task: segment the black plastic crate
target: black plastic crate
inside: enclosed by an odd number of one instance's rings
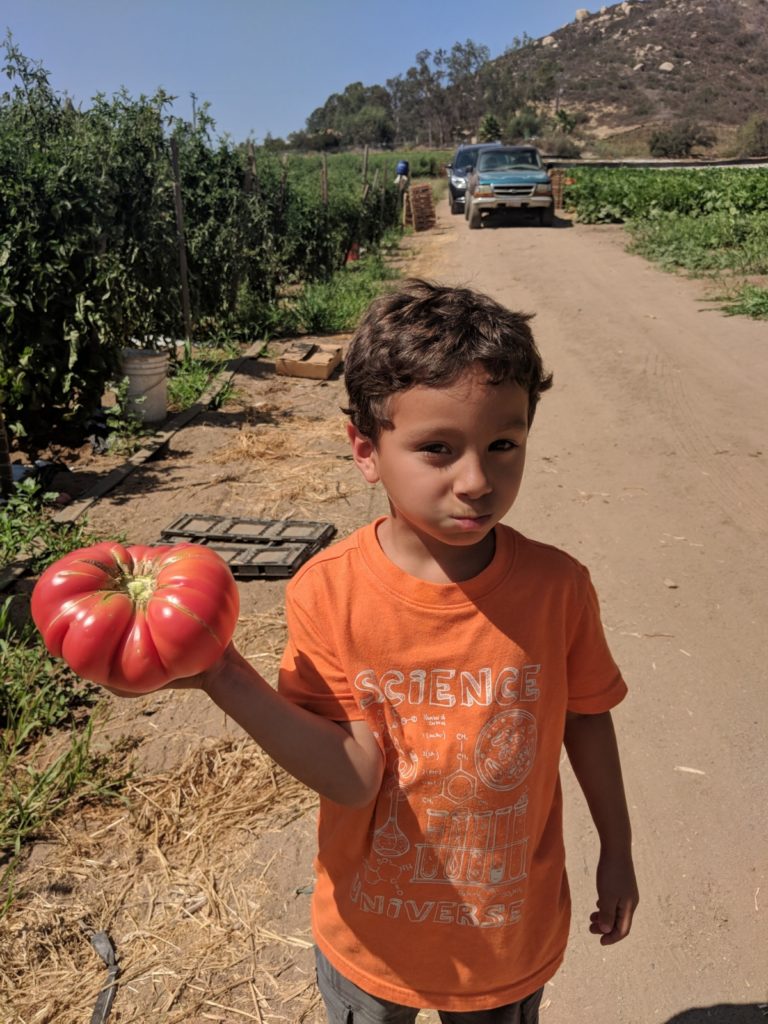
[[[161,543],[192,542],[212,548],[227,562],[236,577],[251,578],[256,577],[283,578],[292,576],[302,564],[329,542],[337,532],[333,524],[292,520],[267,520],[251,518],[188,514],[181,517],[161,532]]]

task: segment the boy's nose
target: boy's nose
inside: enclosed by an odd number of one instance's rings
[[[464,495],[469,498],[475,499],[489,493],[492,489],[489,477],[481,459],[471,456],[462,460],[459,466],[455,489],[457,494]]]

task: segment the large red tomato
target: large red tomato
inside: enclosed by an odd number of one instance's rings
[[[239,614],[239,590],[228,566],[215,551],[193,543],[158,547],[124,546],[114,542],[106,542],[71,552],[46,569],[35,586],[31,602],[32,616],[51,654],[63,658],[79,676],[100,684],[141,694],[156,690],[172,679],[193,675],[211,666],[230,642]]]

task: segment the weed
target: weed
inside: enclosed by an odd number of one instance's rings
[[[0,509],[0,567],[20,558],[30,558],[32,572],[38,572],[71,550],[94,543],[96,538],[90,534],[85,523],[57,523],[43,505],[50,496],[43,492],[38,482],[29,477],[16,484],[15,490]]]
[[[386,281],[397,277],[397,272],[388,267],[380,255],[374,253],[336,273],[329,281],[305,285],[292,305],[298,329],[311,334],[327,334],[352,330],[370,301],[381,293]]]
[[[69,668],[48,655],[41,640],[28,623],[17,629],[11,622],[12,598],[7,598],[0,608],[0,824],[0,918],[11,902],[12,883],[22,846],[74,797],[115,796],[123,780],[110,780],[105,760],[92,754],[90,748],[93,724],[89,710],[97,700],[96,687],[78,682]],[[69,735],[61,752],[52,754],[49,748],[62,745],[49,740],[54,731],[68,727]]]
[[[193,405],[207,390],[216,377],[224,368],[231,357],[237,353],[237,346],[225,342],[218,346],[202,346],[195,350],[187,341],[181,360],[174,365],[168,383],[169,404],[172,408],[185,409]],[[225,385],[213,403],[218,406],[231,394],[231,386]]]
[[[750,284],[742,284],[733,295],[720,296],[719,300],[723,302],[721,309],[728,316],[741,315],[756,319],[768,319],[768,288]]]
[[[112,390],[114,402],[106,411],[106,425],[109,432],[108,443],[109,450],[118,454],[129,455],[141,448],[149,431],[144,425],[141,419],[133,410],[136,404],[142,402],[143,398],[132,398],[130,404],[128,399],[129,379],[127,375],[114,384]]]
[[[49,656],[42,641],[18,605],[19,597],[8,597],[0,605],[0,917],[12,899],[12,882],[22,845],[75,795],[112,793],[114,789],[99,761],[90,754],[91,726],[89,710],[96,700],[96,688],[79,682],[65,665]],[[45,494],[36,480],[29,478],[19,482],[0,512],[0,565],[22,558],[29,558],[32,570],[37,572],[72,550],[96,542],[85,524],[57,524],[44,507]],[[51,735],[62,728],[70,731],[62,752],[50,755]],[[13,621],[22,618],[21,626]]]

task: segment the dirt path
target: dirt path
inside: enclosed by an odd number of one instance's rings
[[[566,824],[575,917],[566,965],[547,988],[541,1020],[547,1024],[759,1024],[766,992],[765,726],[763,680],[758,654],[768,603],[766,550],[768,337],[766,326],[702,311],[702,286],[658,272],[624,250],[623,232],[615,228],[513,226],[472,232],[442,204],[437,230],[415,240],[406,271],[486,290],[508,305],[537,313],[534,328],[556,384],[542,402],[531,439],[527,480],[509,521],[534,537],[564,546],[592,568],[612,646],[632,691],[617,715],[635,829],[642,902],[631,941],[604,952],[585,931],[593,899],[594,839],[567,765],[562,768],[570,804]],[[82,937],[82,925],[111,931],[125,970],[109,1024],[252,1020],[314,1024],[323,1021],[312,983],[307,896],[314,836],[312,802],[242,746],[238,730],[197,694],[166,694],[114,705],[98,736],[134,750],[136,811],[108,810],[70,820],[36,850],[20,880],[20,912],[7,923],[26,992],[11,991],[12,1023],[85,1020],[104,973]],[[150,543],[181,512],[298,517],[332,522],[343,536],[385,507],[381,495],[364,489],[347,457],[340,413],[342,384],[281,380],[253,363],[237,379],[237,400],[196,420],[175,437],[166,453],[93,508],[88,520],[101,532]],[[239,646],[272,679],[283,638],[280,581],[243,583]],[[44,934],[66,949],[48,983],[36,951]],[[249,812],[256,792],[268,795],[259,814]]]
[[[565,546],[590,566],[600,593],[612,648],[628,679],[632,695],[617,713],[635,829],[642,902],[631,942],[603,952],[583,928],[591,907],[594,846],[581,804],[568,814],[567,833],[575,922],[566,965],[548,988],[545,1021],[562,1024],[765,1020],[755,1006],[768,1000],[766,951],[765,678],[760,653],[768,611],[768,470],[768,418],[768,329],[762,324],[702,311],[702,284],[666,275],[625,252],[621,229],[563,225],[556,230],[510,227],[470,232],[454,217],[432,273],[444,281],[482,287],[507,305],[537,312],[534,328],[556,384],[543,400],[532,435],[526,483],[508,521],[538,538]],[[722,1004],[752,1004],[752,1009],[725,1009]],[[686,1014],[690,1009],[720,1006],[719,1010]],[[569,796],[575,790],[565,767]]]

